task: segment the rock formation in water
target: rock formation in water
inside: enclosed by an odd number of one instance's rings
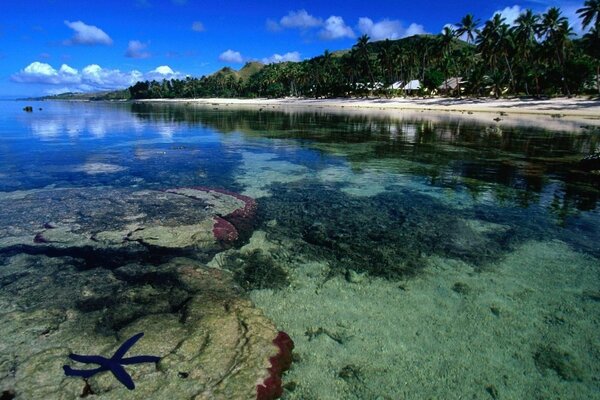
[[[217,252],[229,247],[252,226],[257,207],[255,199],[222,190],[203,188],[184,188],[161,191],[103,188],[55,188],[1,194],[0,199],[0,289],[0,392],[17,399],[60,398],[70,400],[91,395],[99,399],[139,399],[160,398],[272,400],[282,395],[281,373],[290,366],[293,341],[280,331],[247,299],[230,271],[207,267],[203,262]],[[138,332],[145,332],[144,340],[136,344],[136,353],[161,355],[160,362],[128,365],[127,372],[135,383],[135,390],[128,390],[107,371],[95,374],[85,380],[68,378],[61,371],[70,354],[113,354],[123,341]]]

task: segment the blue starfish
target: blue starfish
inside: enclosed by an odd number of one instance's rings
[[[74,369],[67,365],[63,366],[64,371],[67,376],[84,377],[82,378],[87,379],[98,373],[110,370],[117,379],[130,390],[134,389],[135,385],[131,377],[122,366],[141,363],[155,363],[159,361],[161,357],[143,355],[123,358],[125,354],[143,335],[143,333],[138,333],[130,338],[121,345],[110,359],[97,355],[86,355],[70,354],[69,358],[75,361],[83,363],[93,363],[101,366],[94,369],[84,370]]]

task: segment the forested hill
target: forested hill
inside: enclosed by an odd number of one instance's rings
[[[416,35],[408,38],[370,42],[366,36],[361,37],[353,48],[333,52],[325,51],[324,54],[301,62],[286,62],[266,65],[256,62],[247,63],[239,72],[226,67],[210,75],[199,78],[174,79],[165,81],[140,82],[129,88],[132,99],[155,98],[240,97],[269,97],[302,96],[318,97],[341,96],[365,93],[400,80],[405,81],[416,79],[435,87],[443,82],[445,76],[443,72],[438,53],[445,50],[440,46],[449,46],[454,51],[464,52],[471,47],[474,52],[474,46],[455,38],[450,38],[450,43],[444,44],[436,35]]]
[[[583,37],[574,39],[573,29],[558,7],[552,7],[540,16],[526,9],[511,27],[498,13],[482,25],[468,13],[455,28],[447,27],[438,35],[417,35],[402,39],[371,42],[368,36],[362,35],[351,49],[324,53],[309,60],[265,65],[251,61],[238,71],[227,67],[207,76],[157,81],[138,82],[124,91],[102,95],[114,98],[123,97],[134,99],[155,98],[251,97],[279,97],[292,96],[315,97],[332,97],[407,94],[402,85],[418,80],[418,84],[411,84],[410,94],[429,94],[442,92],[449,95],[485,96],[520,95],[564,95],[600,93],[600,22],[593,24]],[[391,89],[394,82],[404,82],[398,89]]]
[[[553,7],[540,16],[527,10],[510,27],[498,13],[479,28],[478,23],[469,13],[455,28],[446,27],[439,35],[418,35],[401,39],[370,42],[368,36],[362,35],[351,49],[331,53],[326,50],[322,55],[300,62],[288,62],[265,65],[250,62],[239,71],[225,68],[209,76],[137,83],[128,89],[132,98],[269,97],[300,96],[305,97],[343,97],[348,96],[443,93],[449,95],[485,96],[522,95],[532,96],[549,95],[600,94],[600,32],[594,26],[581,38],[574,39],[573,29],[558,8]],[[404,83],[419,80],[408,92],[402,90]],[[394,82],[403,82],[399,89],[391,89]]]

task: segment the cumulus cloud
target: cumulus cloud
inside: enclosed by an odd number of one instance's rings
[[[196,32],[201,32],[205,31],[205,28],[203,23],[199,21],[194,21],[192,24],[192,25],[191,29]]]
[[[87,45],[95,45],[97,44],[110,45],[114,42],[104,31],[97,27],[92,25],[88,25],[81,21],[72,22],[65,20],[64,23],[75,32],[74,36],[70,39],[63,42],[68,45],[78,44]]]
[[[124,55],[129,58],[148,58],[152,55],[147,51],[145,51],[148,45],[147,43],[143,43],[137,40],[132,40],[128,42],[128,47]]]
[[[425,30],[423,25],[415,23],[411,23],[407,29],[405,31],[403,37],[408,37],[427,33],[427,31]]]
[[[11,79],[16,82],[23,83],[36,83],[59,84],[66,84],[79,83],[79,78],[76,70],[65,64],[63,64],[58,71],[48,64],[35,61],[16,74],[12,75]]]
[[[373,40],[393,39],[397,39],[401,37],[402,24],[397,20],[390,20],[386,19],[379,22],[375,23],[369,18],[365,17],[361,17],[359,20],[358,26],[361,33],[366,34]]]
[[[287,16],[282,17],[279,23],[282,27],[287,28],[296,28],[305,29],[320,26],[323,24],[322,20],[311,15],[305,10],[301,9],[296,11],[290,11]]]
[[[524,10],[518,5],[515,5],[511,7],[505,7],[504,9],[495,11],[492,15],[500,14],[501,17],[505,18],[505,23],[510,25],[513,26],[515,21]]]
[[[219,55],[219,60],[224,62],[237,63],[243,63],[243,58],[240,52],[229,49]]]
[[[404,28],[403,24],[397,20],[393,20],[385,19],[378,22],[374,22],[369,18],[363,17],[359,19],[358,28],[362,34],[367,34],[373,41],[388,39],[393,40],[413,35],[426,33],[423,26],[415,23],[412,23],[408,28]]]
[[[32,83],[54,85],[59,85],[70,89],[66,91],[87,91],[110,90],[128,87],[138,81],[158,79],[157,80],[176,78],[181,78],[182,74],[174,71],[168,66],[161,66],[144,74],[140,71],[134,70],[126,72],[115,69],[103,68],[97,64],[91,64],[85,67],[81,71],[64,64],[57,70],[48,64],[35,61],[11,77],[11,81],[22,83]]]
[[[282,55],[276,53],[269,57],[265,58],[261,60],[264,64],[268,64],[286,62],[290,61],[295,62],[299,62],[300,60],[300,53],[296,51],[292,52],[289,52]]]
[[[350,27],[346,25],[342,17],[338,16],[330,16],[325,22],[323,28],[319,34],[320,38],[325,40],[329,40],[345,38],[354,38],[355,36],[354,32]]]
[[[318,37],[323,40],[328,40],[348,38],[355,38],[355,33],[351,27],[347,25],[342,17],[333,15],[324,20],[309,14],[305,9],[295,11],[291,11],[285,16],[280,19],[279,22],[268,19],[266,25],[267,30],[275,32],[290,28],[303,29],[301,30],[318,29]],[[357,29],[362,33],[368,35],[374,40],[393,39],[397,39],[418,34],[426,33],[423,26],[419,24],[413,23],[406,27],[398,20],[391,20],[386,18],[376,22],[367,17],[361,17],[358,21]]]

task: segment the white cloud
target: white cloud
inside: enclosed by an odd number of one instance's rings
[[[418,24],[414,23],[411,23],[404,33],[403,37],[408,37],[427,33],[423,25]]]
[[[91,45],[100,44],[109,45],[113,43],[112,39],[103,31],[97,27],[92,25],[88,25],[81,21],[70,22],[65,20],[64,23],[75,32],[74,36],[70,39],[64,42],[66,45],[76,44]]]
[[[302,9],[297,11],[290,11],[287,16],[282,17],[279,23],[282,27],[287,28],[296,28],[305,29],[320,26],[324,23],[320,18],[317,18],[309,14],[306,10]]]
[[[325,22],[323,29],[320,31],[319,36],[323,39],[328,40],[346,38],[354,38],[355,36],[354,32],[350,27],[346,25],[342,17],[338,16],[330,16]]]
[[[524,10],[518,5],[515,5],[511,7],[506,7],[502,10],[498,10],[493,13],[493,15],[500,14],[501,17],[505,18],[505,23],[512,26],[512,24],[513,26],[515,21]]]
[[[372,40],[397,39],[401,37],[402,24],[397,20],[391,20],[385,19],[379,22],[375,23],[369,18],[363,17],[359,19],[358,27],[362,34],[367,34]]]
[[[67,76],[76,76],[78,73],[79,72],[75,69],[71,67],[66,64],[62,64],[58,72],[60,75]]]
[[[296,51],[292,52],[289,52],[282,55],[276,53],[269,57],[265,58],[261,60],[264,64],[268,64],[284,62],[292,61],[295,62],[299,62],[300,60],[300,53]]]
[[[192,24],[192,25],[191,29],[196,32],[201,32],[205,31],[205,28],[203,23],[199,21],[194,21]]]
[[[160,66],[155,69],[144,74],[138,70],[126,71],[121,71],[117,69],[113,69],[103,68],[96,64],[90,64],[79,71],[65,64],[64,64],[57,70],[48,64],[37,62],[32,63],[17,73],[11,76],[12,81],[22,83],[31,83],[66,86],[71,91],[81,91],[86,92],[91,91],[121,89],[129,86],[138,81],[157,79],[158,80],[184,77],[181,73],[173,71],[169,66]]]
[[[96,64],[92,64],[83,68],[81,75],[81,82],[96,88],[106,90],[126,87],[143,78],[143,74],[136,70],[129,72],[123,72],[117,69],[105,69]]]
[[[148,58],[152,55],[147,51],[145,51],[148,45],[147,43],[143,43],[137,40],[132,40],[128,42],[128,47],[124,55],[129,58]]]
[[[219,55],[219,60],[224,62],[237,63],[243,63],[243,58],[240,52],[229,49]]]
[[[79,78],[77,75],[77,70],[74,69],[65,64],[62,65],[58,71],[48,64],[35,61],[10,78],[14,81],[21,83],[36,83],[59,84],[66,84],[79,83]]]
[[[158,74],[165,75],[172,75],[176,73],[170,68],[171,67],[164,65],[166,66],[160,66],[155,69],[152,71],[150,72],[154,72]]]
[[[392,39],[392,40],[414,35],[425,33],[423,26],[415,23],[412,23],[408,28],[404,28],[401,22],[397,20],[393,20],[385,19],[375,23],[369,18],[363,17],[359,19],[358,27],[361,33],[366,34],[374,41],[388,39]]]

